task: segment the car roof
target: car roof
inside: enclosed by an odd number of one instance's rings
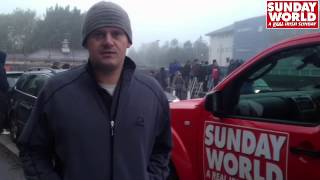
[[[43,67],[34,67],[32,68],[31,68],[24,72],[24,74],[45,74],[50,76],[60,72],[66,71],[66,69],[55,69]]]
[[[25,72],[23,71],[7,71],[6,74],[9,75],[22,74]]]

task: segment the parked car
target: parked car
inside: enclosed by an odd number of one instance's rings
[[[172,165],[180,180],[187,180],[238,179],[320,179],[320,172],[318,168],[320,164],[320,43],[320,32],[290,39],[279,43],[263,51],[254,57],[248,60],[225,78],[204,98],[182,101],[170,104],[174,146],[172,154]]]
[[[22,130],[31,112],[33,106],[41,89],[49,78],[62,71],[63,70],[56,70],[48,68],[31,68],[20,76],[15,84],[11,90],[10,95],[10,102],[8,113],[8,117],[10,133],[12,140],[16,141]]]

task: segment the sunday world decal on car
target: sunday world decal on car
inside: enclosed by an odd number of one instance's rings
[[[222,179],[227,180],[248,179],[246,180],[261,179],[279,179],[277,180],[287,179],[288,144],[289,140],[289,134],[287,133],[272,131],[261,129],[243,127],[243,126],[228,125],[221,123],[206,121],[204,124],[203,151],[203,160],[204,180]]]

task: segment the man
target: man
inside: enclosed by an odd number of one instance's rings
[[[6,53],[0,51],[0,133],[1,133],[5,125],[7,109],[8,107],[8,103],[7,92],[9,88],[9,85],[7,79],[5,68],[4,69],[6,58]]]
[[[6,57],[6,53],[5,53],[1,51],[0,52],[0,93],[6,93],[8,91],[9,87],[5,70],[5,65]]]
[[[168,102],[161,88],[154,78],[135,72],[135,63],[125,55],[132,42],[132,36],[129,18],[126,12],[119,6],[110,2],[99,2],[89,9],[83,27],[83,46],[89,51],[89,60],[86,66],[75,68],[51,78],[40,94],[34,109],[19,140],[20,155],[27,180],[58,180],[152,180],[165,179],[168,174],[168,165],[172,146],[171,137]]]
[[[160,85],[161,85],[162,89],[166,91],[168,87],[168,76],[166,71],[164,67],[161,67],[159,71],[156,75],[156,78]]]

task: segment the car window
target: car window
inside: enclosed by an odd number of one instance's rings
[[[265,120],[267,119],[272,121],[305,124],[315,124],[319,122],[320,118],[319,108],[320,102],[320,45],[315,46],[300,48],[279,53],[269,57],[264,60],[265,64],[260,66],[243,81],[240,91],[240,95],[238,103],[235,109],[235,114],[237,115]]]
[[[16,83],[18,79],[21,75],[23,73],[7,73],[7,79],[10,87],[13,87]]]
[[[29,79],[29,80],[23,88],[25,93],[27,93],[34,96],[37,96],[40,91],[44,85],[48,78],[47,76],[43,75],[36,75]]]
[[[9,84],[9,87],[13,87],[17,81],[17,78],[15,77],[7,77],[7,80]]]
[[[16,87],[17,89],[22,91],[23,89],[24,84],[26,83],[28,78],[29,78],[29,75],[23,74],[25,75],[23,75],[17,80]]]

